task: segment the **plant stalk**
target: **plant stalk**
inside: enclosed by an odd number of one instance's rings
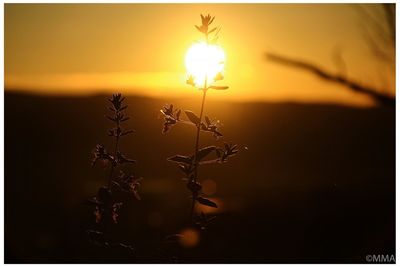
[[[107,186],[109,190],[111,187],[112,178],[114,170],[114,166],[115,166],[113,162],[110,170],[110,173],[108,179],[108,184]],[[116,136],[116,139],[114,151],[114,157],[116,157],[118,151],[119,137],[120,136]],[[118,129],[120,127],[119,123],[118,121],[117,125]]]
[[[199,121],[198,125],[197,126],[196,140],[194,154],[194,174],[193,181],[191,182],[197,183],[198,169],[197,155],[199,146],[200,132],[201,123],[203,114],[206,95],[207,89],[207,74],[205,77],[203,91],[203,95],[200,114]],[[193,192],[192,199],[191,211],[190,218],[193,219],[194,214],[194,210],[197,196],[197,192]],[[205,37],[207,45],[208,45],[209,41],[208,40],[208,33],[205,33]]]
[[[195,145],[194,156],[194,175],[193,180],[194,184],[197,180],[198,172],[198,166],[197,157],[199,146],[200,132],[201,124],[204,108],[205,101],[206,97],[207,87],[207,77],[206,75],[205,79],[203,91],[203,95],[199,120],[199,122],[197,125],[196,141]],[[194,213],[194,209],[197,195],[193,192],[192,198],[191,215],[190,217],[193,218]]]

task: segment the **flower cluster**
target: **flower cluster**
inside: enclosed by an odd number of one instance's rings
[[[205,116],[205,123],[201,123],[201,130],[203,131],[207,131],[213,133],[213,136],[217,139],[223,136],[218,130],[218,124],[221,122],[217,121],[211,121],[208,116]]]
[[[237,145],[229,143],[224,143],[224,148],[222,148],[216,149],[216,153],[219,159],[218,159],[220,163],[226,162],[228,158],[233,156],[237,154],[239,150],[237,149]]]
[[[199,26],[195,25],[196,28],[202,33],[206,35],[208,35],[217,30],[217,28],[216,27],[212,29],[209,32],[209,27],[213,21],[214,21],[215,17],[211,17],[209,14],[207,16],[201,15],[202,25]]]
[[[180,118],[181,110],[174,110],[172,104],[168,105],[165,105],[161,111],[160,109],[160,111],[164,117],[164,123],[162,133],[164,134],[168,132],[171,128],[174,125],[180,121]]]
[[[105,162],[103,163],[112,162],[114,159],[111,154],[109,154],[103,145],[99,144],[97,144],[93,152],[93,157],[91,163],[93,167],[99,160]]]

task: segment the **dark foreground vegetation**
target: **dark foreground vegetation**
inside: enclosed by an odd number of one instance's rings
[[[107,95],[84,97],[51,97],[27,95],[7,92],[5,96],[5,263],[133,262],[191,262],[196,263],[239,262],[252,263],[325,262],[364,262],[367,254],[395,254],[395,112],[393,107],[382,107],[363,109],[331,105],[321,105],[213,102],[211,98],[207,104],[207,113],[225,122],[221,130],[229,133],[229,138],[240,145],[240,153],[223,167],[211,165],[201,169],[201,176],[216,181],[217,191],[211,197],[220,203],[217,216],[201,235],[198,245],[192,248],[186,248],[174,243],[162,242],[166,236],[178,233],[186,226],[191,203],[179,170],[165,159],[172,155],[170,151],[193,152],[193,129],[186,126],[163,137],[161,131],[162,117],[158,121],[160,107],[172,100],[127,96],[129,123],[137,131],[120,142],[124,149],[138,161],[134,171],[143,176],[140,201],[126,201],[120,212],[121,224],[116,235],[132,243],[133,251],[100,247],[89,241],[86,231],[93,222],[93,207],[85,204],[88,196],[95,195],[97,190],[105,182],[104,169],[90,167],[91,151],[98,142],[111,146],[104,132],[111,124],[104,119],[107,110],[104,104]],[[198,112],[197,99],[172,101],[176,104]],[[213,142],[212,136],[203,136],[202,144]]]

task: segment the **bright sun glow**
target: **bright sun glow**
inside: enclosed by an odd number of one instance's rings
[[[189,48],[186,55],[185,62],[188,74],[193,76],[195,85],[201,89],[204,85],[205,80],[207,77],[207,86],[211,85],[214,81],[214,79],[217,75],[219,73],[223,71],[225,58],[225,54],[222,48],[220,46],[204,43],[206,42],[199,42],[201,43],[196,43]]]

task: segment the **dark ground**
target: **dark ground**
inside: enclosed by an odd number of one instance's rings
[[[185,186],[176,167],[164,159],[177,153],[189,154],[193,148],[195,129],[185,125],[177,126],[166,136],[161,135],[162,120],[158,119],[161,106],[169,101],[137,97],[127,97],[129,119],[127,126],[136,128],[136,133],[123,140],[121,150],[139,161],[134,168],[137,175],[143,176],[142,201],[127,200],[120,216],[120,236],[135,245],[135,253],[98,247],[89,242],[85,232],[92,220],[93,208],[84,204],[87,198],[95,195],[98,187],[105,183],[105,175],[101,167],[90,167],[91,152],[96,143],[101,142],[110,147],[112,142],[105,132],[111,125],[103,116],[106,112],[106,96],[84,97],[47,97],[5,93],[5,263],[136,262],[169,262],[172,256],[179,262],[207,263],[224,262],[261,263],[346,262],[365,262],[366,254],[395,254],[395,110],[391,108],[360,109],[330,105],[272,104],[234,104],[209,101],[206,105],[206,113],[223,120],[225,139],[242,145],[239,155],[226,164],[201,167],[200,177],[216,179],[218,190],[215,196],[225,205],[217,218],[201,236],[200,244],[194,248],[184,248],[177,245],[162,245],[160,241],[167,235],[179,232],[187,222],[190,204]],[[198,103],[180,100],[174,102],[181,107],[198,111]],[[202,135],[202,145],[214,143],[213,137]],[[155,213],[162,223],[150,225],[148,221]]]

